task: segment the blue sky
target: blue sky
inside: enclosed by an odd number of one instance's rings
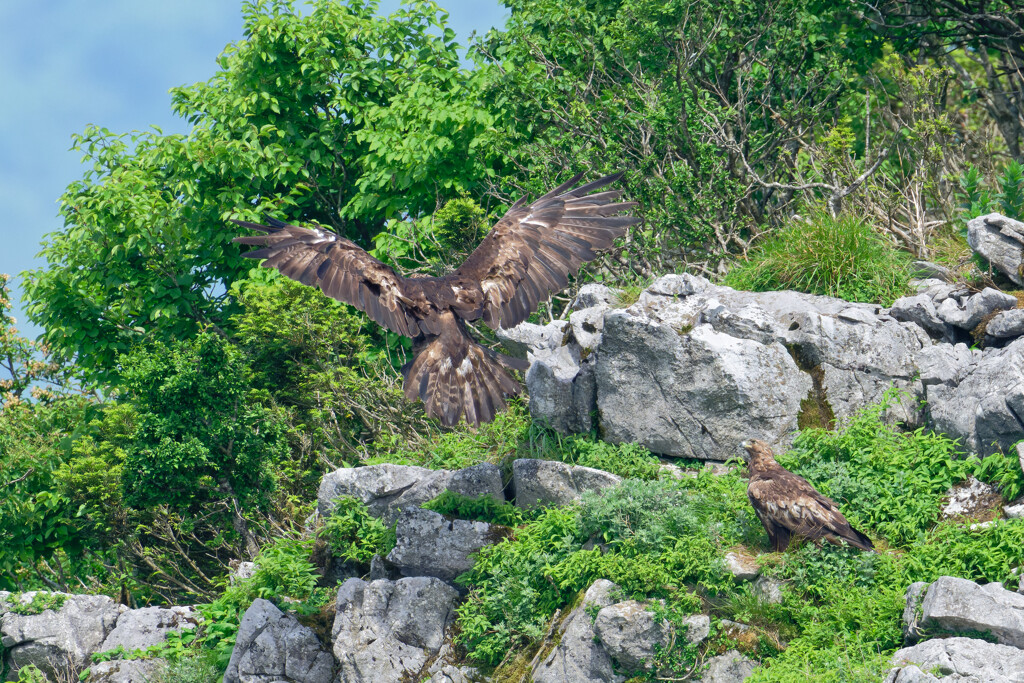
[[[91,0],[1,0],[0,5],[0,123],[0,272],[14,274],[43,265],[37,256],[43,236],[62,227],[56,203],[64,188],[83,174],[79,154],[69,151],[72,136],[92,123],[120,133],[157,126],[166,133],[185,133],[188,125],[170,113],[170,88],[208,79],[216,70],[215,60],[226,45],[242,38],[241,0]],[[508,11],[495,0],[438,0],[450,13],[450,24],[465,46],[472,31],[483,33],[493,26],[503,26]],[[20,309],[20,281],[14,280],[15,314],[24,335],[34,337],[40,331],[28,325]],[[388,14],[400,5],[398,0],[382,0],[379,13]]]

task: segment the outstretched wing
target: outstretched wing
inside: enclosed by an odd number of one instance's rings
[[[619,180],[621,172],[572,189],[582,176],[578,175],[528,205],[520,198],[498,222],[488,235],[452,276],[480,282],[485,298],[482,318],[492,328],[513,326],[525,320],[541,301],[568,285],[568,274],[575,274],[583,263],[597,257],[596,251],[610,247],[615,239],[624,235],[627,228],[641,221],[638,217],[614,215],[637,205],[632,202],[617,202],[622,191],[614,190],[591,193]]]
[[[752,479],[748,487],[748,498],[772,539],[774,547],[775,541],[769,525],[788,530],[790,534],[814,540],[823,539],[836,544],[841,539],[853,546],[865,550],[873,550],[873,545],[868,537],[852,528],[833,501],[817,492],[806,480],[780,467],[766,476]],[[783,551],[784,547],[774,549]]]
[[[309,286],[319,286],[326,295],[364,310],[371,319],[399,334],[414,337],[420,334],[420,322],[432,312],[430,305],[424,297],[421,283],[399,276],[393,269],[371,256],[353,242],[323,228],[307,228],[291,225],[275,219],[268,219],[269,226],[231,219],[235,224],[264,234],[234,238],[235,243],[264,247],[244,254],[245,258],[264,259],[263,266],[277,269],[285,276]]]

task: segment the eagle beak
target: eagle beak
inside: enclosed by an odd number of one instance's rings
[[[739,445],[744,449],[743,457],[744,461],[749,461],[751,456],[750,450],[754,445],[754,439],[748,439],[744,441]]]

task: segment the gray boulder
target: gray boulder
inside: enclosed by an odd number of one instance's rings
[[[299,623],[293,615],[284,613],[266,599],[256,599],[246,612],[239,626],[235,645],[223,681],[227,683],[274,683],[280,681],[288,683],[332,683],[334,662],[330,652],[323,647],[311,629]]]
[[[615,584],[605,579],[599,579],[586,591],[582,604],[572,611],[559,628],[561,637],[554,649],[533,668],[533,683],[569,683],[620,682],[625,678],[615,674],[611,658],[606,650],[595,639],[594,625],[587,609],[604,608],[614,603],[614,596],[619,590]]]
[[[1024,595],[1004,589],[1000,583],[990,583],[983,586],[962,578],[944,576],[927,586],[914,583],[908,591],[908,599],[904,616],[905,634],[912,643],[924,633],[942,632],[949,633],[981,632],[990,633],[999,643],[1024,649]]]
[[[334,654],[339,664],[338,683],[399,683],[406,680],[419,680],[425,667],[440,651],[445,639],[446,630],[454,621],[458,592],[441,580],[431,577],[414,577],[395,581],[379,580],[368,583],[358,579],[349,579],[339,588],[336,604],[336,615],[333,627]]]
[[[598,490],[621,483],[621,477],[601,470],[554,461],[530,459],[518,459],[513,462],[513,482],[516,504],[520,508],[530,508],[547,505],[564,505],[579,499],[584,491]]]
[[[738,582],[743,582],[755,580],[760,575],[760,568],[757,564],[755,558],[745,554],[733,552],[728,552],[725,556],[725,568],[734,578]]]
[[[89,668],[89,674],[84,683],[150,683],[165,673],[167,662],[161,658],[146,659],[114,660],[92,664]]]
[[[339,469],[324,476],[318,491],[318,513],[326,518],[334,508],[334,499],[343,496],[352,496],[364,502],[372,515],[382,518],[387,525],[393,523],[402,510],[413,509],[436,497],[446,490],[472,497],[490,495],[503,502],[504,496],[500,468],[490,463],[483,463],[455,471],[388,464]]]
[[[1018,285],[1024,285],[1024,224],[995,213],[972,219],[968,223],[968,243],[973,250],[985,258],[992,266]]]
[[[895,668],[888,673],[885,683],[1024,683],[1024,650],[973,638],[953,637],[932,640],[899,650],[893,656],[891,661]]]
[[[932,336],[941,338],[947,336],[946,322],[939,316],[933,299],[925,293],[907,297],[895,300],[890,309],[890,313],[896,320],[914,323],[926,330]]]
[[[692,615],[683,620],[683,623],[687,629],[685,637],[690,644],[698,644],[707,638],[710,634],[710,617],[702,614]]]
[[[597,409],[604,438],[612,442],[638,442],[659,454],[721,460],[736,456],[739,443],[754,436],[778,447],[787,445],[792,433],[804,423],[828,425],[875,401],[894,383],[912,394],[892,418],[919,425],[922,417],[914,398],[922,393],[912,356],[932,340],[917,324],[899,321],[876,306],[790,292],[750,293],[713,285],[703,278],[685,274],[660,277],[627,309],[614,309],[597,297],[570,315],[572,331],[561,350],[541,349],[527,377],[533,416],[566,433],[591,428],[590,413]],[[934,296],[925,300],[934,308]]]
[[[149,607],[126,611],[120,615],[115,626],[102,643],[100,651],[111,650],[121,646],[128,652],[164,643],[169,632],[196,628],[202,620],[202,615],[192,608],[176,606],[169,608]]]
[[[52,594],[64,597],[58,610],[48,609],[38,614],[24,615],[8,611],[0,621],[0,642],[5,650],[9,667],[8,680],[17,680],[19,669],[32,664],[48,675],[70,669],[78,671],[86,667],[92,654],[99,651],[108,634],[113,630],[118,619],[128,608],[103,595],[80,595]],[[38,591],[22,593],[17,599],[21,605],[31,604]]]
[[[569,323],[563,320],[558,320],[546,325],[541,325],[525,322],[512,328],[499,328],[494,332],[508,353],[513,357],[524,358],[528,357],[528,353],[541,354],[554,351],[563,345],[569,329]]]
[[[404,576],[433,576],[449,583],[473,566],[473,560],[470,556],[484,547],[503,539],[509,532],[508,528],[482,522],[463,520],[450,520],[433,511],[421,509],[403,511],[398,520],[396,534],[396,545],[387,557],[387,561],[399,569]]]
[[[1008,338],[1024,336],[1024,308],[1018,308],[1010,310],[1006,310],[996,315],[990,320],[985,329],[986,335],[996,338]]]
[[[955,384],[936,383],[925,387],[930,421],[936,430],[961,441],[968,450],[984,455],[1007,449],[1024,437],[1024,339],[1018,339],[1003,349],[986,349],[965,377]]]
[[[564,434],[589,432],[593,426],[593,415],[596,409],[596,395],[595,362],[593,358],[583,359],[577,346],[563,346],[551,353],[541,355],[533,360],[525,378],[530,397],[530,414],[536,421]]]
[[[594,632],[606,651],[623,671],[632,672],[651,669],[656,655],[657,648],[665,649],[672,639],[672,627],[666,620],[657,620],[646,604],[631,600],[603,607],[598,613],[593,625]]]
[[[939,318],[951,325],[967,331],[973,330],[988,316],[999,311],[1015,308],[1017,302],[1015,297],[992,288],[985,288],[982,292],[968,296],[960,301],[952,297],[946,299],[939,304],[937,311]]]
[[[606,316],[603,340],[597,363],[597,398],[605,440],[615,443],[638,442],[657,454],[724,461],[736,454],[739,443],[748,438],[760,438],[777,446],[796,429],[801,402],[811,390],[812,378],[801,372],[786,348],[777,342],[769,345],[716,332],[710,324],[699,325],[681,334],[681,329],[623,311],[613,311]]]
[[[723,654],[709,659],[699,683],[740,683],[752,675],[754,670],[759,664],[755,661],[750,659],[735,650],[729,650]]]

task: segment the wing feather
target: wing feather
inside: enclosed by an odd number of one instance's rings
[[[498,221],[488,235],[452,276],[482,283],[485,300],[481,316],[490,327],[511,327],[525,320],[541,301],[568,284],[568,277],[575,274],[583,263],[597,257],[597,250],[606,249],[631,226],[641,222],[637,217],[619,214],[637,205],[631,202],[620,202],[621,190],[606,190],[589,194],[619,180],[623,174],[617,173],[574,187],[583,176],[578,174],[528,205],[522,198]]]
[[[327,296],[360,308],[374,321],[402,335],[415,336],[420,332],[420,321],[435,312],[424,294],[422,283],[401,276],[388,266],[374,258],[354,243],[322,227],[305,228],[270,219],[268,225],[232,220],[239,226],[264,233],[260,235],[236,237],[233,242],[263,247],[243,254],[247,258],[264,259],[262,266],[277,269],[285,276],[309,286],[318,286]]]

